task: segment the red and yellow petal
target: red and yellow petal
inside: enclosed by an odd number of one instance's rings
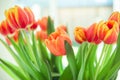
[[[19,28],[25,28],[27,25],[29,20],[27,16],[27,15],[23,9],[18,6],[15,6],[15,11],[14,9],[15,13],[14,11],[15,15],[15,18],[18,25],[19,26],[21,27]]]
[[[116,11],[112,13],[108,20],[113,20],[117,22],[118,22],[119,26],[120,29],[120,13],[117,11]]]
[[[9,32],[7,28],[6,22],[4,21],[2,21],[0,25],[0,33],[5,36],[9,34]]]
[[[119,26],[117,22],[112,20],[110,20],[106,22],[106,24],[109,28],[109,29],[106,34],[104,38],[104,42],[107,44],[111,44],[116,42],[117,40],[118,35],[119,31]]]
[[[34,14],[33,13],[30,8],[26,7],[25,6],[24,10],[28,18],[28,24],[32,24],[31,23],[35,22]]]
[[[84,28],[80,27],[76,27],[74,31],[75,40],[79,43],[81,43],[85,41],[86,41],[86,30]]]
[[[100,21],[97,26],[97,35],[99,39],[103,40],[106,34],[109,29],[106,25],[104,21]]]
[[[19,27],[16,21],[15,16],[15,12],[14,14],[15,10],[14,12],[15,8],[10,8],[10,9],[5,11],[6,19],[10,26],[12,26],[12,28],[16,29],[20,28]]]
[[[103,41],[107,44],[112,44],[116,42],[117,40],[118,34],[115,30],[112,30],[108,31],[108,32],[105,37]]]

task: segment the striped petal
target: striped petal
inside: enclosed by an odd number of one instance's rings
[[[85,41],[86,41],[86,30],[84,28],[80,27],[76,27],[74,31],[75,40],[79,43],[81,43]]]
[[[19,26],[21,27],[19,28],[25,28],[27,25],[29,19],[28,19],[27,15],[23,9],[18,6],[15,6],[15,11],[14,9],[15,13],[14,11],[15,15],[15,18],[18,25]]]

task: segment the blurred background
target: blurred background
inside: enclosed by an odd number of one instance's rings
[[[106,20],[110,15],[113,11],[120,11],[120,0],[0,0],[0,22],[5,18],[4,13],[5,10],[16,5],[23,6],[21,7],[27,6],[31,8],[35,15],[36,20],[43,17],[44,16],[51,16],[54,21],[56,27],[61,24],[67,25],[70,37],[74,43],[73,31],[74,27],[79,26],[86,27],[90,26],[93,22],[96,22],[102,20]],[[8,53],[3,46],[3,45],[0,44],[0,57],[10,60],[14,62],[14,61]],[[12,80],[4,71],[0,68],[0,80]],[[117,80],[120,80],[120,77],[118,76]],[[0,37],[1,38],[2,38],[1,34]]]

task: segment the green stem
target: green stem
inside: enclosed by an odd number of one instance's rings
[[[101,65],[103,64],[101,64],[103,61],[103,59],[105,55],[105,53],[107,46],[108,45],[104,44],[101,55],[100,56],[99,60],[96,66],[95,75],[95,80],[96,80],[98,75],[101,70]]]
[[[77,80],[83,80],[84,73],[84,71],[86,75],[85,68],[87,60],[88,57],[91,50],[93,46],[91,43],[89,46],[89,48],[85,53],[85,59],[84,57],[83,62],[80,70],[78,76]],[[85,46],[84,48],[86,48]]]

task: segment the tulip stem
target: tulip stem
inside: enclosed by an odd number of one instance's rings
[[[97,77],[98,73],[102,70],[101,69],[104,59],[106,53],[107,45],[108,44],[104,44],[101,55],[100,56],[99,60],[96,66],[95,75],[95,80],[97,79]]]

